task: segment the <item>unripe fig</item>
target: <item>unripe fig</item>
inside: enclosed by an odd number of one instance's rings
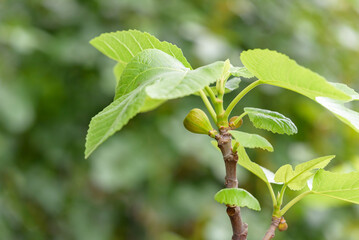
[[[285,219],[282,217],[278,226],[278,230],[281,231],[286,231],[288,228],[288,226]]]
[[[237,129],[238,128],[242,125],[243,121],[243,119],[241,119],[238,121],[239,122],[235,124],[235,122],[238,118],[240,116],[232,116],[234,117],[230,118],[229,123],[229,127],[233,129]]]
[[[183,122],[184,125],[187,130],[193,133],[202,134],[210,134],[210,130],[212,132],[213,128],[207,116],[201,109],[195,108],[190,111],[185,118]]]

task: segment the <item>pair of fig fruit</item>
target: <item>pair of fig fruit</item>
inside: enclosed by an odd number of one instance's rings
[[[206,114],[201,109],[195,108],[189,112],[185,118],[183,123],[186,129],[191,132],[193,133],[202,134],[207,134],[212,137],[214,137],[217,133],[217,132],[212,126]],[[242,119],[236,123],[236,119],[238,119],[238,116],[233,116],[229,121],[229,128],[231,129],[235,129],[241,126],[243,122],[243,120]]]

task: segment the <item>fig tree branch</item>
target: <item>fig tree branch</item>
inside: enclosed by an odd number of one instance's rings
[[[222,153],[225,165],[226,174],[225,179],[225,184],[226,188],[238,188],[238,182],[236,173],[238,157],[237,153],[232,151],[231,140],[231,136],[227,128],[220,128],[219,133],[216,137],[217,142],[220,149]],[[232,240],[246,240],[248,232],[248,225],[242,221],[240,213],[240,207],[235,207],[227,206],[227,213],[230,219],[232,227],[233,233]]]

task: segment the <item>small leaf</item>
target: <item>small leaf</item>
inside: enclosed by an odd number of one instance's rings
[[[287,164],[279,168],[275,175],[275,181],[280,182],[287,184],[290,189],[295,190],[300,190],[304,188],[307,184],[308,179],[309,179],[315,174],[315,170],[325,168],[329,163],[335,156],[331,155],[332,156],[326,156],[314,159],[300,164],[296,166],[294,172],[291,165]]]
[[[230,69],[230,73],[234,76],[238,77],[251,78],[256,77],[245,67],[233,67],[233,65]]]
[[[346,101],[352,98],[329,83],[321,76],[304,67],[300,66],[296,62],[285,55],[277,52],[266,49],[265,50],[259,49],[255,49],[242,52],[240,58],[245,67],[258,78],[261,82],[272,85],[288,89],[299,93],[313,99],[317,97],[326,97]]]
[[[317,97],[316,100],[319,103],[334,114],[335,116],[343,122],[348,125],[356,131],[359,132],[359,113],[348,108],[344,106],[345,102],[334,100],[329,98]]]
[[[220,80],[225,81],[227,81],[228,78],[231,74],[229,70],[231,67],[231,65],[229,59],[228,59],[224,62],[224,66],[222,74],[220,78]]]
[[[240,188],[226,188],[228,189],[223,189],[216,193],[215,198],[216,201],[222,204],[224,204],[232,206],[247,207],[254,210],[259,211],[261,210],[260,205],[258,201],[255,197],[245,190]]]
[[[260,148],[268,151],[273,152],[273,148],[272,146],[266,139],[259,135],[255,134],[251,134],[239,131],[232,130],[230,131],[229,131],[235,140],[241,144],[239,145],[241,145],[246,148]]]
[[[273,181],[273,177],[274,173],[273,173],[269,170],[262,167],[256,163],[252,162],[249,158],[243,146],[239,146],[237,150],[238,156],[238,164],[254,174],[262,180],[267,183],[277,183]],[[264,168],[265,170],[265,171],[263,170]]]
[[[312,193],[321,195],[341,200],[357,204],[359,204],[359,172],[343,173],[333,173],[323,170],[319,170],[315,175],[313,181]]]
[[[284,134],[288,134],[289,135],[297,133],[297,129],[294,123],[288,118],[281,114],[277,112],[262,109],[256,108],[244,108],[244,110],[248,115],[250,119],[250,120],[256,128],[263,129],[270,131],[274,133]]]

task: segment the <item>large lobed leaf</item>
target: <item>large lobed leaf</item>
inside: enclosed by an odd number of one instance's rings
[[[241,55],[241,59],[246,68],[251,72],[263,83],[277,86],[295,91],[308,97],[315,100],[330,111],[342,121],[354,129],[359,132],[359,113],[352,110],[344,106],[344,103],[353,100],[359,100],[359,94],[354,90],[344,84],[327,82],[323,77],[299,65],[293,60],[282,54],[275,51],[257,49],[245,51]]]
[[[266,49],[255,49],[242,52],[240,58],[245,67],[258,78],[261,82],[272,85],[288,89],[297,92],[314,100],[317,97],[324,97],[346,101],[352,98],[339,89],[335,87],[328,82],[321,76],[304,67],[300,66],[296,62],[285,55],[277,52]]]
[[[225,204],[231,206],[247,207],[254,210],[259,211],[261,210],[260,205],[258,201],[255,197],[245,190],[240,188],[229,188],[227,189],[223,189],[216,193],[215,198],[216,201],[222,204]]]
[[[307,184],[307,180],[315,174],[315,170],[325,168],[329,163],[335,156],[331,155],[332,156],[326,156],[314,159],[300,164],[295,167],[295,170],[293,170],[291,165],[287,164],[279,168],[275,174],[275,178],[274,178],[276,182],[282,182],[288,185],[289,188],[293,190],[300,190],[304,188]]]
[[[357,204],[359,204],[359,172],[343,173],[333,173],[323,170],[319,170],[315,175],[313,180],[312,193],[334,198]]]
[[[259,135],[255,134],[251,134],[244,132],[234,130],[230,130],[232,131],[229,131],[234,139],[238,142],[240,143],[240,145],[246,148],[260,148],[268,151],[273,152],[273,148],[271,144],[266,139]]]
[[[125,68],[121,76],[120,86],[117,92],[118,98],[91,120],[86,140],[86,145],[85,156],[87,157],[102,143],[110,136],[123,127],[131,118],[144,109],[150,109],[156,107],[158,99],[166,100],[181,97],[192,94],[202,89],[206,86],[216,81],[222,75],[224,62],[216,62],[206,66],[193,70],[188,69],[179,61],[175,58],[157,49],[148,49],[141,52],[130,61]],[[152,101],[145,101],[149,99]]]
[[[250,119],[250,120],[256,128],[263,129],[270,131],[274,133],[284,134],[288,134],[289,135],[297,133],[297,128],[293,122],[288,118],[281,114],[277,112],[262,109],[256,108],[244,108],[244,110],[248,115]]]

